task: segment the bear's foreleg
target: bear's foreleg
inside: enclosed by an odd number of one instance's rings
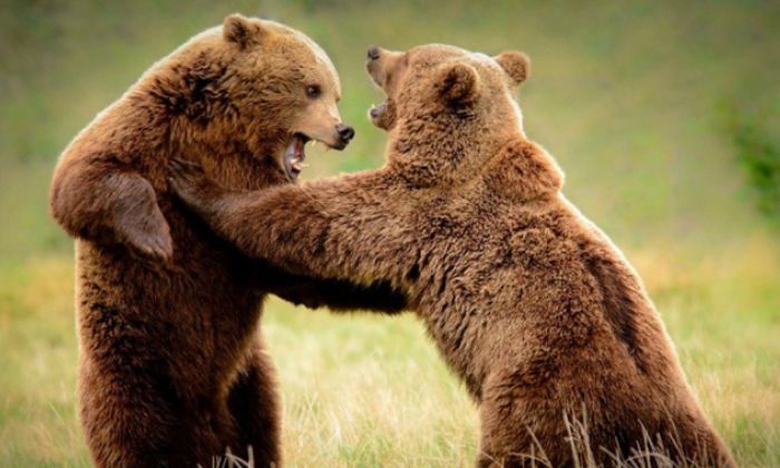
[[[375,187],[382,184],[371,175],[322,181],[304,186],[286,185],[250,192],[231,191],[221,187],[208,179],[198,165],[176,160],[172,167],[171,186],[182,201],[201,216],[220,236],[233,243],[246,255],[267,260],[288,271],[321,279],[345,280],[360,286],[387,285],[403,294],[403,278],[417,254],[418,247],[403,218],[386,207],[385,201],[393,195]]]
[[[128,245],[137,252],[148,257],[167,259],[172,255],[173,247],[169,227],[157,203],[156,194],[150,182],[138,174],[106,162],[86,159],[65,160],[58,167],[53,178],[50,196],[50,208],[53,216],[71,236],[101,243]]]

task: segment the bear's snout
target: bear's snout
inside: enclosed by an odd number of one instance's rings
[[[339,137],[340,142],[345,146],[354,138],[355,132],[354,128],[350,126],[343,123],[339,123],[341,124],[336,125],[336,131]]]
[[[379,59],[380,55],[380,48],[377,46],[370,46],[367,52],[367,56],[368,60],[375,60]]]
[[[384,85],[386,75],[384,55],[384,51],[378,46],[370,46],[367,52],[366,70],[374,83],[381,87]]]
[[[393,82],[392,77],[397,77],[402,74],[408,63],[407,55],[406,53],[389,50],[376,46],[371,46],[367,52],[367,58],[365,66],[368,73],[374,83],[388,92],[388,85]]]

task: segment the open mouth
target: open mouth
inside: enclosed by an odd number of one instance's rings
[[[305,152],[305,145],[310,139],[309,137],[301,133],[293,134],[289,143],[285,150],[284,157],[284,167],[286,175],[292,180],[295,180],[308,165],[304,163],[306,157]]]

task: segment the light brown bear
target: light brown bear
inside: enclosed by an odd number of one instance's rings
[[[607,467],[652,447],[677,462],[690,461],[701,467],[734,467],[727,449],[707,421],[686,382],[668,336],[636,273],[606,236],[580,214],[561,194],[563,175],[550,155],[524,135],[520,110],[511,93],[528,75],[528,60],[522,53],[506,52],[494,58],[445,45],[427,45],[402,53],[370,48],[368,72],[389,97],[386,103],[370,112],[375,124],[390,131],[386,165],[382,169],[294,186],[285,186],[254,193],[225,190],[192,165],[181,164],[174,185],[181,197],[221,235],[249,255],[270,260],[290,270],[318,277],[354,281],[366,285],[387,281],[409,299],[409,307],[421,318],[449,366],[461,377],[479,407],[482,435],[477,466],[579,466],[574,454],[592,453],[592,461]],[[658,459],[646,454],[652,466]]]
[[[339,77],[323,49],[301,33],[277,23],[231,15],[222,26],[204,31],[152,67],[117,101],[100,114],[67,147],[55,172],[51,188],[51,213],[67,232],[76,238],[78,330],[81,348],[79,382],[81,421],[95,464],[100,467],[179,467],[212,466],[212,458],[230,448],[244,458],[252,445],[257,468],[280,465],[279,427],[280,419],[275,372],[258,329],[261,305],[268,291],[314,306],[325,303],[335,308],[378,308],[391,312],[403,309],[403,299],[381,284],[362,289],[340,281],[317,281],[285,275],[260,261],[247,259],[178,204],[167,188],[168,164],[173,156],[199,160],[211,177],[228,187],[247,190],[288,183],[301,171],[305,143],[311,138],[340,149],[352,138],[353,130],[341,122],[337,107],[340,91]]]

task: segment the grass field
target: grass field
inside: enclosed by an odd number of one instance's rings
[[[88,467],[88,458],[76,418],[75,399],[76,340],[73,307],[72,243],[47,216],[47,185],[59,151],[96,113],[122,93],[145,68],[189,37],[234,11],[280,19],[307,32],[331,54],[343,81],[342,116],[357,127],[357,138],[346,152],[311,153],[309,178],[376,166],[381,161],[384,138],[364,118],[370,104],[381,99],[361,71],[364,51],[371,43],[398,50],[424,42],[445,42],[491,53],[512,47],[526,51],[533,61],[533,76],[519,93],[529,136],[547,147],[567,173],[566,195],[619,244],[642,276],[676,344],[683,366],[705,409],[743,467],[780,467],[780,232],[757,213],[723,126],[725,102],[738,111],[762,116],[777,136],[780,82],[780,5],[760,2],[652,2],[542,3],[492,2],[489,8],[477,2],[286,2],[178,3],[148,0],[119,3],[1,0],[0,31],[0,262],[0,467]],[[477,448],[477,415],[463,388],[443,365],[420,325],[411,315],[391,319],[359,314],[345,316],[299,309],[272,299],[263,319],[280,375],[285,408],[284,453],[288,466],[400,467],[413,466],[471,466]]]

